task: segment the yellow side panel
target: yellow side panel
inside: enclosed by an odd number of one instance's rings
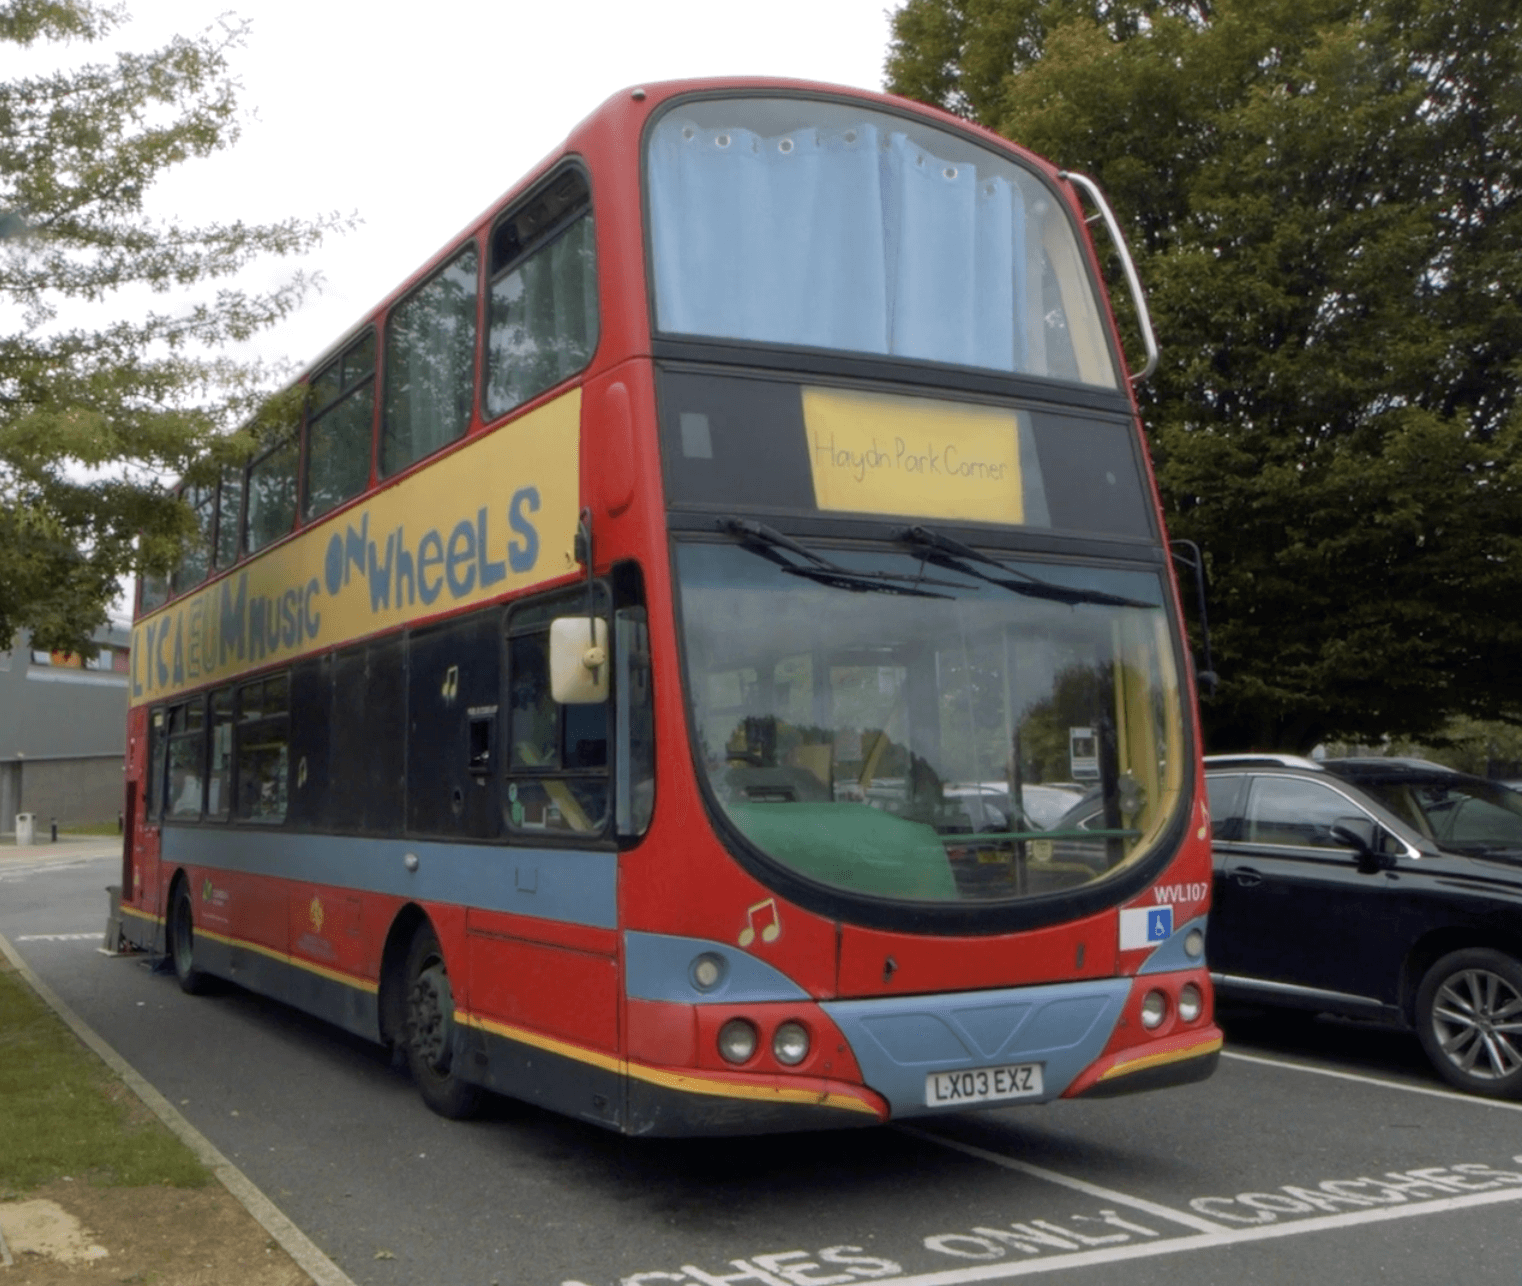
[[[579,507],[580,390],[574,391],[469,444],[384,491],[248,562],[225,578],[139,622],[133,630],[131,700],[134,706],[185,691],[502,595],[562,575],[574,567],[572,548]]]
[[[816,502],[820,510],[885,514],[1018,524],[1024,521],[1017,413],[1011,410],[937,400],[818,388],[803,389],[803,404]]]

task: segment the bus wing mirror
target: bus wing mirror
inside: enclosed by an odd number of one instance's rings
[[[607,622],[599,617],[578,616],[553,619],[550,628],[550,675],[552,696],[557,703],[570,705],[597,704],[607,700],[609,693],[609,659]]]

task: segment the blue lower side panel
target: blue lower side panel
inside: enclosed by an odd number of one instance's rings
[[[939,1107],[926,1103],[926,1084],[928,1075],[1030,1063],[1042,1066],[1042,1093],[1007,1103],[1042,1102],[1057,1098],[1106,1047],[1132,985],[1131,978],[1111,978],[991,991],[825,1002],[821,1006],[847,1037],[867,1085],[888,1100],[894,1119],[968,1110],[968,1103],[954,1101]]]

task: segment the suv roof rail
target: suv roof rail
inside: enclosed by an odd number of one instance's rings
[[[1392,768],[1459,775],[1464,775],[1457,770],[1445,765],[1421,758],[1404,756],[1357,756],[1353,757],[1340,757],[1328,760],[1328,764],[1356,769],[1365,767],[1376,770]]]
[[[1325,771],[1320,763],[1300,755],[1272,752],[1253,752],[1204,756],[1205,768],[1238,767],[1284,767],[1320,771]]]

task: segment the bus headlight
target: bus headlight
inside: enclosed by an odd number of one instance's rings
[[[701,992],[710,992],[722,982],[727,971],[725,959],[716,953],[706,952],[695,957],[690,966],[689,975],[692,985]]]
[[[1161,1025],[1167,1015],[1167,999],[1163,992],[1154,990],[1147,993],[1143,1000],[1140,1011],[1140,1020],[1144,1028],[1152,1031]]]
[[[800,1022],[788,1021],[780,1025],[774,1035],[772,1046],[773,1054],[780,1063],[789,1066],[795,1066],[803,1061],[809,1053],[810,1043],[809,1032]]]
[[[1179,1017],[1183,1022],[1188,1023],[1195,1021],[1200,1015],[1203,1009],[1203,997],[1198,987],[1192,983],[1188,983],[1180,990],[1178,1001],[1178,1011]]]
[[[745,1063],[752,1058],[756,1050],[758,1037],[755,1027],[748,1020],[736,1018],[725,1022],[718,1035],[718,1048],[721,1055],[726,1061],[735,1064]]]
[[[1186,955],[1192,959],[1198,959],[1204,954],[1204,932],[1198,928],[1193,928],[1187,934],[1184,941],[1184,948]]]

